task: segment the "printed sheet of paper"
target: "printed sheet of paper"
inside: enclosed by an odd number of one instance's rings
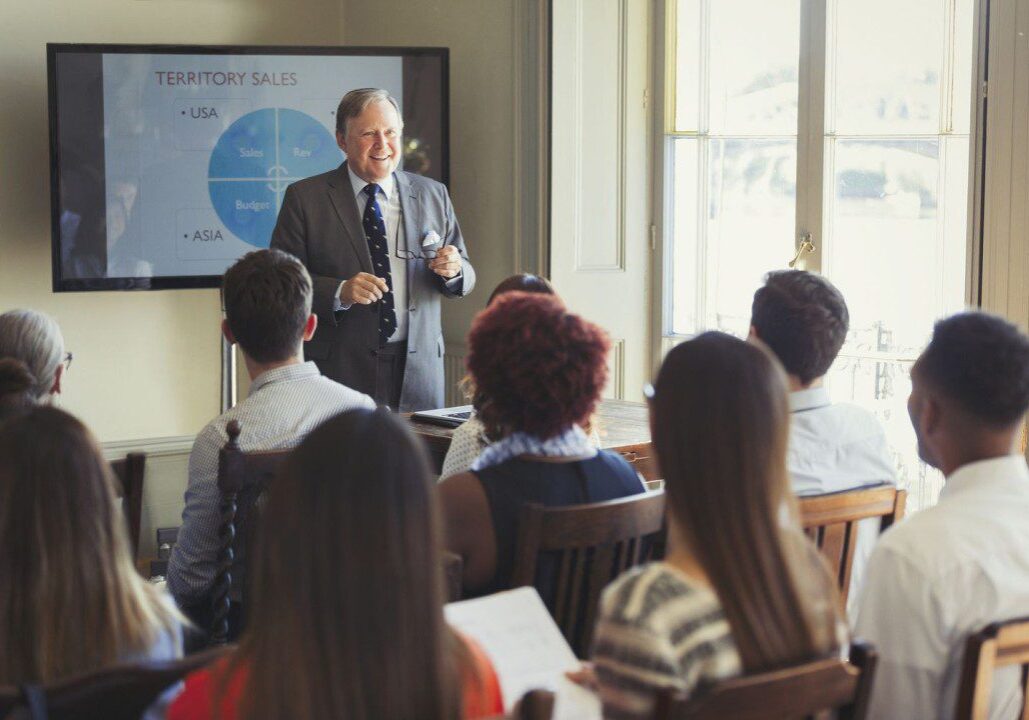
[[[490,657],[499,677],[505,705],[509,710],[526,691],[537,688],[544,688],[555,692],[554,720],[590,720],[601,717],[601,707],[596,695],[566,679],[564,673],[578,668],[580,664],[534,588],[524,587],[481,598],[447,604],[445,612],[448,622],[459,631],[475,639]]]

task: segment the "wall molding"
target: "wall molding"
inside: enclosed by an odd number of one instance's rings
[[[626,354],[626,343],[625,339],[619,339],[612,344],[612,391],[615,399],[620,400],[625,400]]]
[[[512,185],[515,190],[512,205],[512,224],[514,239],[514,271],[549,276],[549,243],[550,161],[549,157],[550,119],[550,0],[522,0],[514,4],[514,24],[519,33],[514,44],[513,82],[514,96],[514,123]]]
[[[105,458],[109,460],[123,457],[131,452],[141,452],[146,453],[148,457],[174,456],[191,453],[196,435],[186,435],[184,436],[174,436],[115,441],[101,443],[101,448]]]
[[[584,242],[581,182],[584,144],[577,143],[575,149],[575,169],[573,193],[573,209],[575,221],[575,270],[593,272],[625,272],[627,251],[627,223],[626,212],[628,188],[626,183],[628,159],[627,131],[629,106],[628,99],[629,43],[629,0],[617,0],[618,21],[617,25],[618,63],[616,91],[617,112],[615,181],[617,189],[615,199],[615,263],[586,264],[582,259]],[[583,117],[583,12],[584,0],[576,0],[575,93],[576,127],[581,129]]]

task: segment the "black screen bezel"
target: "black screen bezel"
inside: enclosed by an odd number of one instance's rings
[[[128,290],[154,290],[216,288],[221,285],[221,275],[199,276],[160,276],[141,278],[63,278],[60,225],[60,173],[57,75],[57,56],[62,53],[203,55],[242,55],[385,56],[435,56],[441,61],[441,130],[443,141],[441,171],[443,183],[449,187],[450,182],[449,79],[449,48],[430,47],[382,46],[377,47],[315,46],[193,45],[129,44],[92,44],[48,43],[46,47],[47,55],[51,225],[52,288],[54,292],[70,292]]]

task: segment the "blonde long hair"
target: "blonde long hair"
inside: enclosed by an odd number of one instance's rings
[[[774,359],[765,350],[722,333],[707,332],[672,349],[661,368],[652,405],[655,449],[664,478],[671,519],[706,572],[720,601],[745,672],[757,672],[801,662],[833,652],[838,646],[837,630],[841,618],[838,592],[818,554],[799,528],[796,503],[790,489],[785,461],[789,424],[785,376]]]
[[[0,573],[0,684],[44,683],[146,654],[164,632],[178,641],[178,614],[135,571],[130,555],[125,522],[117,507],[110,467],[88,429],[72,415],[51,406],[39,406],[0,425]]]

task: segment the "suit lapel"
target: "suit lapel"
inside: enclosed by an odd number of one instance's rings
[[[404,226],[404,236],[402,240],[402,247],[414,253],[420,252],[421,246],[422,207],[418,200],[417,192],[412,186],[406,173],[398,170],[395,175],[399,192],[400,205]],[[416,271],[420,263],[425,263],[425,260],[415,258],[406,261],[408,306],[412,307],[415,295],[414,286]]]
[[[329,179],[329,193],[332,204],[342,224],[345,234],[357,256],[361,265],[362,271],[373,274],[372,262],[353,190],[345,162]]]

